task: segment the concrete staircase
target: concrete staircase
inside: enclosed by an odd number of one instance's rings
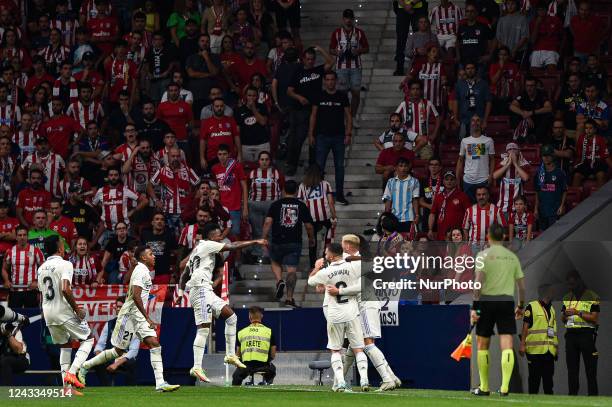
[[[368,90],[363,92],[359,118],[361,128],[353,130],[353,144],[347,148],[345,163],[345,192],[351,205],[347,206],[337,205],[338,221],[336,237],[349,233],[362,233],[364,229],[372,227],[383,207],[381,201],[381,178],[373,170],[378,153],[372,142],[388,124],[388,116],[398,105],[402,95],[397,88],[401,78],[392,76],[395,66],[394,58],[395,44],[395,18],[389,0],[339,0],[332,2],[320,0],[307,0],[302,2],[302,39],[305,48],[316,44],[328,49],[331,34],[341,23],[342,10],[352,8],[355,12],[358,26],[365,31],[370,47],[370,53],[363,56],[363,86]],[[232,283],[230,299],[234,307],[246,307],[254,303],[266,307],[276,307],[280,305],[273,296],[274,288],[274,279],[269,265],[244,265],[239,269],[244,280]],[[309,271],[307,241],[303,242],[303,254],[299,268],[299,277],[295,297],[299,305],[306,306],[321,306],[321,294],[314,294],[312,288],[305,294],[306,277]],[[335,182],[333,159],[330,152],[326,168],[326,178],[334,188]],[[304,168],[300,167],[295,178],[299,183]],[[302,153],[302,158],[307,157],[306,145]]]

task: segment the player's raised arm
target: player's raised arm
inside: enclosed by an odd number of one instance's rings
[[[267,246],[268,243],[266,239],[258,239],[254,240],[240,241],[225,243],[223,247],[220,251],[231,251],[238,250],[255,245]]]

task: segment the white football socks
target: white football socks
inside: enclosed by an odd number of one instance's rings
[[[360,383],[363,384],[365,383],[369,383],[368,378],[368,366],[367,357],[364,352],[357,352],[355,355],[356,362],[360,377]]]
[[[338,387],[346,385],[343,373],[342,355],[338,352],[332,352],[331,357],[331,365],[334,375],[336,382],[336,384]]]
[[[101,352],[97,355],[90,359],[84,362],[82,365],[83,368],[89,370],[94,367],[115,360],[119,355],[115,348],[105,350]]]
[[[90,353],[94,343],[94,339],[90,337],[88,340],[82,341],[77,351],[74,359],[70,367],[69,372],[73,374],[76,374],[78,370],[81,366],[86,360]]]
[[[388,364],[382,352],[374,343],[365,346],[364,351],[367,356],[371,361],[373,365],[381,377],[383,382],[387,382],[391,381],[391,377],[389,373]]]
[[[225,327],[224,334],[225,332],[226,351],[226,355],[230,356],[235,354],[236,342],[236,332],[237,318],[236,314],[231,314],[233,315],[225,320]]]
[[[343,375],[345,378],[347,374],[351,369],[355,360],[355,355],[352,349],[352,348],[349,347],[346,351],[343,356]]]
[[[208,336],[209,334],[209,328],[198,328],[193,344],[194,362],[193,367],[202,369],[203,354],[204,356]]]
[[[62,383],[63,382],[65,375],[68,371],[70,367],[72,355],[72,348],[60,348],[60,354],[59,359],[62,379]]]
[[[159,347],[153,348],[150,349],[150,359],[154,374],[155,377],[156,387],[158,387],[165,382],[163,374],[162,350],[160,345]]]

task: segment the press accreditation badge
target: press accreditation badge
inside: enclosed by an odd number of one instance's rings
[[[547,330],[547,334],[548,338],[554,338],[555,335],[554,330],[552,327],[548,327]]]

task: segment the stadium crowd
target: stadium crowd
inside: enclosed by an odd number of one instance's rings
[[[267,236],[266,219],[283,217],[291,228],[302,222],[308,224],[311,266],[317,258],[317,235],[325,229],[325,243],[331,242],[337,220],[335,204],[349,205],[343,191],[345,146],[351,144],[353,128],[359,128],[362,56],[370,51],[366,33],[356,26],[353,10],[344,10],[328,45],[303,44],[300,37],[300,3],[295,0],[206,1],[185,0],[173,2],[90,0],[23,1],[1,0],[0,5],[0,230],[3,284],[12,290],[10,306],[36,306],[36,269],[45,257],[43,239],[56,233],[62,237],[75,268],[75,284],[124,283],[124,276],[136,264],[132,254],[138,242],[149,245],[157,257],[154,283],[177,283],[180,263],[194,247],[200,229],[210,221],[221,223],[224,239]],[[608,179],[610,169],[608,83],[605,48],[608,30],[589,30],[593,26],[609,27],[609,22],[586,2],[468,2],[463,9],[446,0],[429,10],[426,2],[397,2],[397,75],[406,75],[400,86],[406,95],[390,118],[390,126],[373,142],[380,153],[375,169],[383,178],[387,233],[395,239],[398,232],[406,239],[459,240],[450,233],[455,229],[475,248],[482,247],[490,223],[509,225],[507,236],[519,245],[547,227]],[[294,177],[304,141],[309,144],[308,169],[294,194],[309,210],[304,215],[270,207],[285,194],[285,176]],[[296,266],[285,259],[301,255],[300,235],[292,247],[272,248],[272,266]],[[232,258],[232,263],[269,263],[268,253],[257,248]],[[324,180],[322,172],[331,150],[335,164],[335,186]],[[277,275],[277,292],[284,283]]]

